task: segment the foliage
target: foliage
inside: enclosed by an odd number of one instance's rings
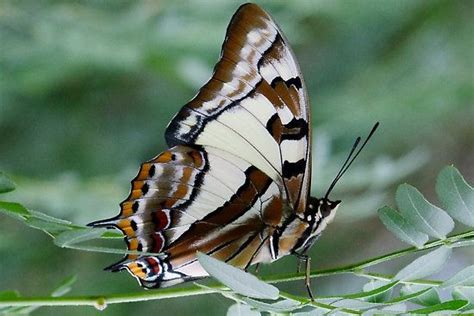
[[[272,313],[292,313],[296,315],[316,315],[337,312],[343,314],[359,314],[370,315],[378,313],[393,314],[402,313],[425,314],[437,312],[467,312],[473,309],[474,266],[467,266],[445,281],[425,279],[440,270],[449,259],[454,249],[473,245],[474,237],[471,221],[474,190],[463,178],[456,168],[448,166],[439,173],[437,184],[437,193],[451,213],[471,230],[447,237],[454,227],[454,222],[448,213],[427,201],[420,192],[410,185],[403,184],[398,187],[396,198],[399,211],[386,206],[379,210],[380,219],[396,236],[414,247],[370,259],[360,263],[325,271],[311,273],[312,277],[350,273],[369,280],[359,292],[324,297],[320,296],[313,300],[284,292],[248,273],[201,253],[197,257],[205,270],[227,287],[197,285],[193,288],[158,290],[151,295],[131,293],[120,296],[75,297],[56,299],[69,291],[76,277],[66,279],[48,298],[24,298],[14,291],[4,291],[0,293],[0,307],[10,314],[28,313],[43,305],[91,305],[103,310],[108,304],[157,299],[217,292],[235,301],[228,311],[229,315]],[[42,230],[53,237],[55,244],[61,247],[103,252],[125,252],[118,249],[77,244],[99,238],[118,237],[99,229],[89,229],[27,209],[17,203],[0,202],[0,211],[34,228]],[[426,250],[430,251],[417,258],[393,275],[383,275],[366,271],[368,267],[400,257]],[[303,277],[301,273],[291,276],[272,276],[267,282],[275,283]],[[0,187],[0,191],[8,191],[12,184],[6,179]],[[440,292],[452,298],[441,299]]]
[[[140,162],[150,159],[165,148],[163,133],[166,124],[208,78],[217,59],[227,23],[241,1],[136,1],[122,0],[32,1],[0,0],[0,169],[10,176],[17,189],[5,194],[2,200],[19,201],[29,214],[19,214],[26,221],[46,223],[65,233],[53,241],[59,245],[101,252],[93,253],[56,247],[42,230],[31,229],[14,218],[0,213],[2,228],[0,235],[0,291],[17,288],[24,297],[35,297],[73,273],[79,275],[71,294],[93,305],[98,301],[80,295],[100,293],[119,300],[134,291],[141,297],[168,297],[167,291],[141,293],[126,273],[110,275],[100,269],[121,258],[123,241],[115,235],[78,243],[68,243],[69,237],[88,239],[89,231],[63,226],[34,212],[39,211],[82,227],[83,223],[116,215],[118,202],[125,198]],[[334,198],[343,200],[336,218],[311,250],[313,266],[323,272],[400,248],[403,243],[384,228],[373,210],[391,200],[397,183],[408,181],[434,202],[434,174],[446,164],[455,164],[472,184],[474,173],[474,130],[472,126],[474,91],[472,76],[473,1],[368,0],[258,1],[276,19],[292,46],[304,75],[312,107],[313,151],[312,196],[321,196],[339,168],[355,136],[362,134],[376,121],[381,121],[381,127],[365,151],[335,189]],[[223,315],[229,302],[220,295],[187,295],[211,291],[186,284],[186,298],[126,304],[109,304],[104,313],[116,316],[138,314]],[[318,295],[358,292],[361,280],[347,273],[315,279],[314,290]],[[295,265],[293,256],[259,267],[262,276],[289,276]],[[470,246],[456,249],[440,277],[448,277],[473,256]],[[62,307],[60,312],[72,316],[97,315],[95,308]],[[304,284],[291,273],[293,281],[278,287],[305,296]],[[472,288],[459,286],[452,294],[462,300],[473,296]],[[396,271],[408,264],[409,256],[391,261],[390,268]],[[48,316],[59,309],[41,308],[34,314]],[[461,222],[442,200],[439,205],[456,221]],[[375,281],[366,286],[376,288]],[[457,224],[456,233],[464,228]]]

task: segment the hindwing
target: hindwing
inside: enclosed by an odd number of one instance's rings
[[[143,164],[137,176],[132,182],[132,190],[127,200],[121,203],[121,213],[113,218],[93,223],[92,226],[116,227],[124,233],[129,252],[153,253],[149,255],[129,254],[120,262],[109,268],[113,270],[128,269],[146,287],[166,286],[207,275],[196,260],[196,252],[200,251],[243,268],[258,262],[272,260],[268,237],[282,220],[282,209],[281,192],[275,182],[263,172],[242,159],[215,148],[193,147],[178,145],[164,152],[155,158]]]

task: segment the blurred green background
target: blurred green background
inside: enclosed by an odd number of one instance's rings
[[[26,207],[81,224],[117,214],[119,202],[127,196],[130,181],[135,175],[140,164],[166,148],[163,135],[166,124],[208,78],[217,59],[228,21],[241,3],[234,1],[115,1],[107,0],[61,1],[2,1],[0,8],[0,168],[15,180],[19,189],[1,198],[23,203]],[[407,246],[386,231],[377,217],[376,210],[385,203],[392,205],[395,185],[406,181],[416,186],[435,203],[434,186],[436,174],[444,165],[454,164],[471,184],[474,177],[474,1],[365,0],[309,1],[259,1],[283,29],[299,60],[311,98],[314,134],[313,194],[324,192],[343,160],[356,136],[367,133],[376,120],[382,126],[357,162],[339,184],[332,197],[344,201],[335,220],[312,250],[313,270],[339,266]],[[136,292],[143,291],[127,273],[113,274],[101,271],[103,267],[117,261],[121,256],[58,249],[47,236],[0,214],[0,290],[17,289],[24,295],[42,296],[68,275],[79,275],[71,295]],[[102,315],[128,315],[142,313],[173,315],[223,314],[232,302],[218,295],[109,306]],[[366,280],[343,276],[313,280],[316,295],[340,294],[358,289]],[[90,307],[64,308],[39,309],[35,315],[95,315],[99,312]],[[296,259],[289,257],[262,268],[262,274],[294,271]],[[457,250],[450,264],[439,276],[452,274],[451,270],[472,261],[474,253]],[[391,273],[412,258],[405,258],[374,270]],[[284,289],[304,295],[303,281],[279,285]]]

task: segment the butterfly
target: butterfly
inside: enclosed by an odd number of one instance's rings
[[[306,283],[310,297],[309,276],[310,261],[306,253],[334,216],[341,201],[331,201],[328,196],[337,181],[347,169],[375,130],[376,126],[357,153],[353,154],[360,140],[356,141],[348,158],[323,198],[310,197],[311,173],[311,135],[310,108],[303,78],[297,62],[285,36],[269,14],[256,5],[248,3],[241,6],[231,19],[222,48],[221,55],[211,78],[200,90],[195,97],[180,110],[168,125],[165,135],[169,148],[151,160],[142,164],[138,174],[133,180],[130,195],[121,204],[120,213],[115,217],[90,223],[94,227],[117,228],[123,232],[129,252],[121,261],[109,267],[111,271],[128,270],[144,288],[165,287],[208,276],[195,256],[198,251],[243,269],[255,264],[272,262],[291,253],[306,262]]]

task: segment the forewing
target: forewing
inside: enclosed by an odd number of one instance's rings
[[[194,98],[180,110],[170,123],[166,132],[167,143],[171,146],[178,144],[196,144],[216,147],[241,158],[261,170],[283,188],[283,195],[287,203],[297,212],[304,212],[310,181],[310,113],[303,79],[296,60],[282,32],[269,15],[255,4],[245,4],[235,13],[228,27],[219,62],[215,67],[213,75]]]

